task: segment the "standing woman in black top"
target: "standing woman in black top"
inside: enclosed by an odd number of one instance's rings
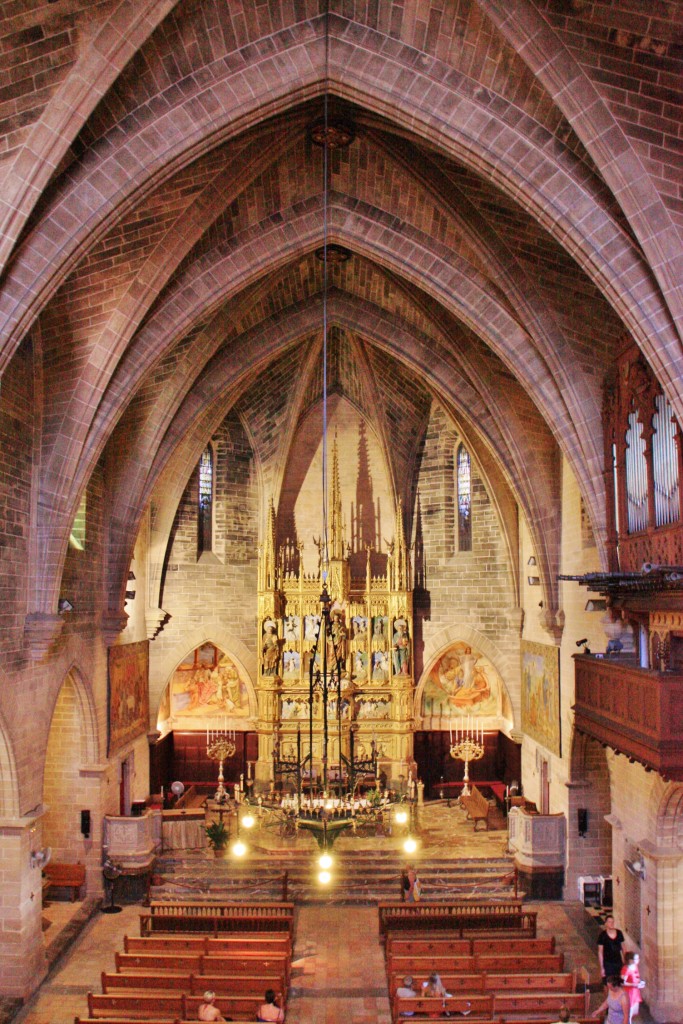
[[[612,976],[620,976],[622,967],[624,963],[624,935],[615,925],[614,918],[610,916],[605,919],[605,928],[600,934],[598,940],[598,956],[603,984],[607,983],[606,979]]]

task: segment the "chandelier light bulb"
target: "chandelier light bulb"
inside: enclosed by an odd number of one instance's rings
[[[326,885],[330,883],[331,879],[331,875],[329,871],[322,870],[318,876],[318,880],[321,885]]]
[[[247,848],[245,844],[241,841],[237,841],[232,848],[233,855],[237,857],[242,857],[247,853]]]
[[[407,822],[408,818],[407,812],[403,811],[397,811],[395,816],[396,822],[400,824],[404,824]]]
[[[323,853],[319,859],[319,866],[323,869],[327,870],[332,867],[333,862],[332,857],[327,853]]]
[[[246,814],[241,820],[241,824],[245,829],[250,829],[254,826],[255,822],[254,817],[250,814]]]
[[[417,848],[417,843],[415,839],[409,836],[405,841],[403,845],[403,848],[406,853],[413,853]]]

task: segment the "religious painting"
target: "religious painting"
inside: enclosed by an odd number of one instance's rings
[[[299,678],[300,674],[300,668],[301,660],[299,652],[295,650],[287,650],[283,652],[282,660],[283,662],[283,678]]]
[[[109,651],[108,672],[108,757],[147,731],[149,727],[149,641],[142,641],[137,643],[111,647]]]
[[[378,696],[356,698],[356,720],[373,720],[388,719],[390,716],[391,704],[391,697],[388,695],[376,695]]]
[[[463,641],[452,643],[439,657],[430,670],[423,689],[422,700],[422,715],[451,718],[473,715],[480,717],[499,715],[501,708],[501,696],[503,688],[497,671],[490,660]]]
[[[522,673],[522,728],[528,735],[557,756],[561,756],[560,682],[559,673],[559,647],[522,640],[521,645]]]
[[[248,690],[238,668],[229,655],[223,653],[213,643],[205,643],[191,652],[175,671],[170,684],[172,715],[178,717],[249,716]]]

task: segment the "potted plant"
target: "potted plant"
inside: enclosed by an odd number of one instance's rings
[[[215,821],[204,827],[210,845],[213,850],[216,857],[220,855],[227,845],[229,838],[229,833],[228,829],[223,821]]]

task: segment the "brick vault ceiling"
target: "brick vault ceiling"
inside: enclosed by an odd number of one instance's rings
[[[600,538],[603,491],[599,418],[603,377],[624,334],[632,334],[659,373],[679,414],[680,340],[673,324],[680,312],[680,157],[674,80],[681,66],[675,4],[645,17],[636,0],[615,7],[598,1],[512,0],[507,13],[493,0],[416,0],[412,3],[307,0],[278,4],[213,0],[23,3],[0,2],[0,40],[8,85],[1,91],[0,210],[0,365],[5,368],[30,345],[37,372],[50,382],[42,399],[41,478],[47,545],[63,551],[65,529],[94,465],[106,458],[117,530],[110,558],[121,580],[141,513],[162,473],[186,479],[210,433],[232,409],[256,424],[255,406],[268,413],[252,435],[263,463],[284,458],[272,425],[291,430],[319,398],[323,276],[314,254],[323,237],[322,152],[310,143],[307,127],[321,115],[323,87],[329,91],[331,114],[354,122],[357,138],[330,158],[328,203],[329,239],[350,249],[351,259],[329,271],[334,387],[364,412],[380,432],[403,430],[392,473],[402,480],[432,401],[439,401],[498,473],[549,550],[557,543],[544,511],[556,501],[558,452],[563,451],[576,474]],[[392,414],[400,395],[407,396],[400,420]],[[647,120],[655,109],[662,115],[656,130]]]

